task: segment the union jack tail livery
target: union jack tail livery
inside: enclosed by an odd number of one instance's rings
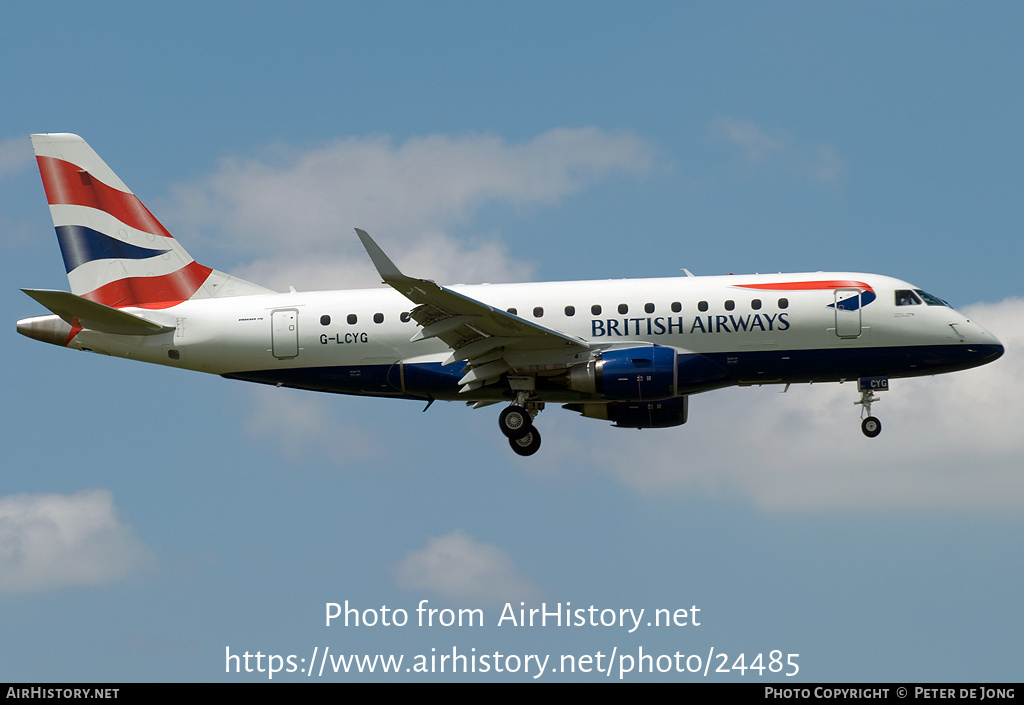
[[[82,138],[72,134],[35,134],[32,140],[72,293],[83,298],[114,308],[134,307],[155,309],[171,307],[187,300],[242,294],[271,293],[266,289],[228,276],[196,262]]]

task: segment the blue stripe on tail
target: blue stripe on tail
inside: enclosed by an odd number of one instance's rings
[[[157,256],[169,251],[169,249],[153,249],[136,246],[87,227],[76,225],[56,226],[57,236],[67,272],[69,273],[83,264],[98,259],[132,259],[139,260]]]

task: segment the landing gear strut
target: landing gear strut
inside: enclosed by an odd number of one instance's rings
[[[860,378],[859,385],[861,393],[861,399],[853,404],[862,406],[862,417],[866,416],[861,423],[862,432],[869,438],[877,437],[881,431],[881,423],[879,419],[871,415],[871,404],[880,400],[874,394],[875,389],[888,390],[888,380],[883,378]],[[885,380],[879,383],[879,379]],[[872,384],[871,380],[875,380]]]

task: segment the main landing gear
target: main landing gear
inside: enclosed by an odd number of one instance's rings
[[[529,456],[537,452],[541,443],[541,438],[538,430],[531,426],[530,430],[525,435],[514,439],[509,437],[509,444],[513,451],[522,456]]]
[[[513,403],[504,409],[499,415],[499,427],[502,433],[508,438],[509,444],[513,451],[522,456],[529,456],[537,452],[541,444],[541,438],[539,432],[533,425],[533,418],[543,407],[543,403],[537,403],[525,402],[528,394],[520,392]]]
[[[862,421],[861,427],[863,434],[869,438],[877,437],[881,431],[881,423],[879,419],[871,415],[871,404],[880,400],[874,394],[875,390],[883,391],[888,389],[888,380],[884,378],[862,378],[858,381],[861,394],[861,399],[853,404],[862,406],[862,416],[867,415]]]

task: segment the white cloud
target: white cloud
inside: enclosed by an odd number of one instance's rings
[[[110,491],[91,490],[69,495],[37,495],[21,494],[0,498],[0,592],[26,592],[58,588],[72,585],[99,584],[117,580],[141,568],[149,559],[149,552],[128,527],[118,520]]]
[[[942,507],[968,511],[1019,511],[1024,505],[1024,436],[1019,429],[1024,413],[1024,300],[1015,299],[967,307],[964,311],[998,336],[1008,352],[998,361],[976,369],[932,377],[893,380],[872,410],[885,426],[878,439],[863,438],[859,428],[859,396],[853,384],[795,385],[784,395],[780,386],[724,390],[691,397],[689,423],[677,428],[636,431],[609,428],[605,423],[568,422],[554,415],[538,420],[546,443],[538,457],[538,468],[597,468],[642,493],[656,495],[672,492],[743,496],[761,507],[781,511],[823,511],[839,508],[895,508]]]
[[[785,150],[785,143],[780,139],[771,137],[758,126],[751,122],[728,117],[723,117],[712,121],[709,126],[713,138],[728,142],[742,149],[748,158],[752,161],[759,161],[767,158],[771,153]]]
[[[29,140],[23,137],[17,137],[0,141],[0,179],[11,175],[18,174],[32,163],[33,152]]]
[[[531,279],[532,265],[509,255],[506,247],[498,240],[466,245],[443,233],[429,233],[411,242],[398,246],[390,239],[378,242],[408,275],[432,279],[446,284],[517,281],[525,281]],[[231,271],[234,275],[283,292],[290,286],[305,291],[378,287],[382,282],[363,250],[354,250],[343,256],[340,252],[328,255],[313,253],[283,253],[281,257],[268,256]],[[355,242],[354,230],[351,239]]]
[[[770,134],[753,122],[727,117],[721,117],[709,122],[709,133],[712,140],[728,143],[740,149],[743,153],[748,163],[765,165],[819,182],[832,182],[837,180],[845,170],[845,163],[828,144],[806,145],[784,136]]]
[[[393,252],[397,263],[414,262],[410,270],[442,282],[507,281],[529,275],[530,266],[511,257],[495,239],[468,245],[454,241],[447,233],[452,226],[469,222],[481,206],[498,203],[521,208],[552,204],[615,172],[642,172],[652,167],[652,148],[634,135],[606,133],[596,128],[558,128],[522,144],[509,144],[494,135],[414,137],[399,145],[387,137],[347,138],[307,150],[277,145],[265,158],[233,158],[222,161],[217,172],[195,183],[177,187],[170,209],[175,222],[195,231],[216,230],[240,252],[255,259],[237,274],[280,288],[293,285],[300,289],[348,287],[373,282],[374,276],[352,230],[360,226],[379,239],[386,251]]]
[[[507,553],[494,545],[477,542],[460,529],[446,535],[428,539],[426,548],[410,552],[394,567],[397,584],[405,590],[428,590],[451,600],[480,605],[500,605],[506,602],[524,601],[529,602],[537,597],[538,591],[531,581],[522,576]]]

